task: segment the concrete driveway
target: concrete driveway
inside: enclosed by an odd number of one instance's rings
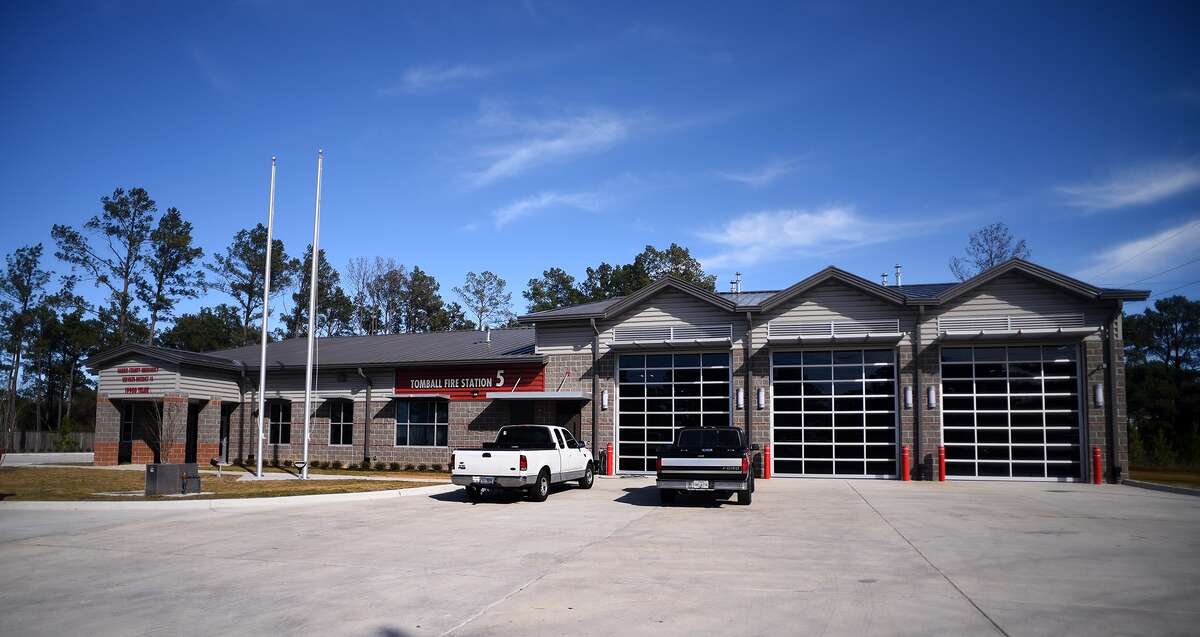
[[[777,635],[947,634],[1070,635],[1195,634],[1200,622],[1200,498],[1123,487],[1029,483],[904,483],[888,481],[762,480],[752,507],[694,502],[662,509],[648,479],[598,479],[594,490],[562,489],[544,503],[497,501],[470,505],[459,490],[434,496],[246,510],[69,514],[0,509],[0,634],[328,634],[391,637],[403,635]]]

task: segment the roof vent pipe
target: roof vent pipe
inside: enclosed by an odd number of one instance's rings
[[[741,285],[742,273],[736,271],[735,278],[730,282],[731,286],[731,293],[741,293]]]
[[[896,263],[895,268],[895,286],[900,287],[902,284],[902,278],[901,265]]]
[[[886,287],[888,286],[888,274],[885,270],[885,272],[881,273],[881,286]]]
[[[490,344],[491,340],[491,332],[490,325],[485,325],[485,342]]]

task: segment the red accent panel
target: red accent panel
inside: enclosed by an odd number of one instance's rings
[[[448,395],[453,400],[487,400],[487,392],[510,392],[514,390],[518,392],[545,391],[545,375],[544,366],[539,364],[518,364],[510,365],[448,367],[444,368],[434,367],[420,369],[400,368],[396,370],[395,394],[408,394]]]

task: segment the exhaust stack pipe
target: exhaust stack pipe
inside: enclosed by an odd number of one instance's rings
[[[895,266],[895,285],[898,287],[902,285],[902,281],[901,277],[902,275],[901,266],[898,262]]]

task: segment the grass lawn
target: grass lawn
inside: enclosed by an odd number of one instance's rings
[[[103,496],[96,493],[143,491],[145,484],[144,473],[130,471],[56,468],[0,467],[0,500],[171,500],[184,498],[162,497],[148,498],[141,496]],[[393,490],[440,484],[435,482],[330,480],[314,481],[287,480],[283,481],[237,481],[237,474],[221,476],[202,475],[202,490],[212,495],[190,496],[185,499],[245,498]]]
[[[1196,488],[1200,488],[1200,469],[1165,469],[1130,467],[1130,477],[1135,480],[1168,484]]]
[[[341,469],[324,469],[310,468],[310,474],[382,477],[420,479],[435,482],[445,482],[450,480],[450,473],[444,471],[440,472],[428,471],[423,472],[415,471],[365,471]],[[246,473],[254,474],[254,466],[240,467],[236,465],[230,465],[222,468],[222,472],[237,476]],[[264,472],[281,472],[298,473],[298,469],[291,467],[285,468],[264,466]],[[204,469],[216,469],[210,465],[200,467]]]

